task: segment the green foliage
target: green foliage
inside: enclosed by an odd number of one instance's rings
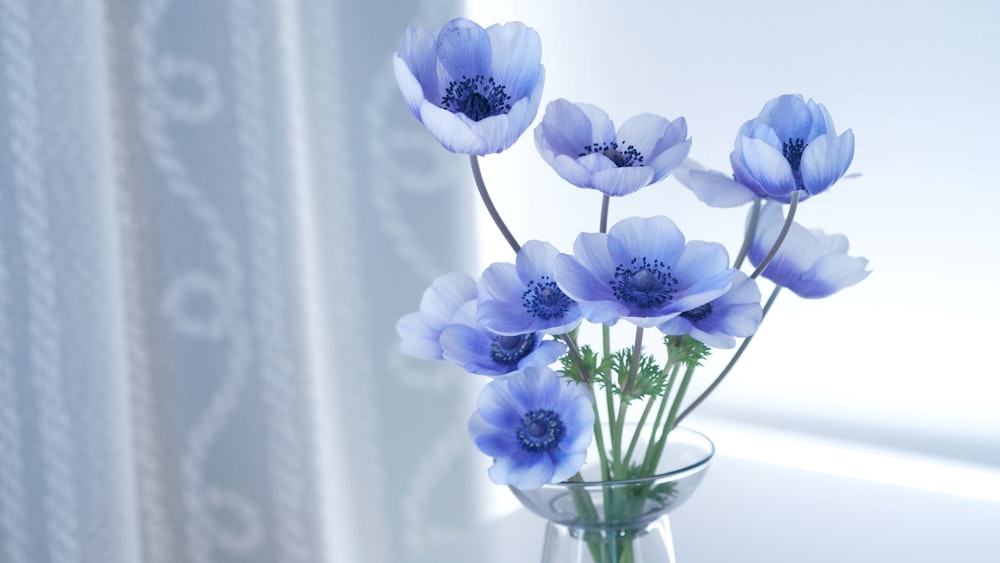
[[[591,381],[602,381],[602,374],[607,369],[599,365],[600,359],[597,353],[593,351],[589,345],[584,345],[580,350],[580,358],[578,359],[571,354],[565,354],[559,359],[562,367],[561,372],[564,376],[568,377],[579,383],[586,383],[589,379],[583,375],[588,374]]]
[[[560,358],[562,374],[578,382],[586,381],[583,374],[589,374],[590,383],[599,385],[603,389],[608,388],[625,403],[630,403],[635,400],[652,396],[662,396],[665,392],[669,376],[651,355],[641,355],[636,374],[630,389],[625,390],[632,361],[632,347],[626,348],[613,353],[607,357],[601,358],[590,346],[585,345],[580,348],[579,360],[569,353]]]
[[[667,347],[671,364],[681,363],[690,368],[698,367],[702,365],[703,360],[707,358],[711,352],[711,348],[688,335],[683,335],[679,336],[666,336],[663,341]]]

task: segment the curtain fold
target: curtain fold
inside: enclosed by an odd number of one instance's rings
[[[402,358],[393,326],[398,317],[413,309],[431,277],[468,265],[471,194],[463,160],[438,148],[408,113],[392,79],[390,57],[406,24],[423,19],[429,26],[453,16],[458,3],[387,0],[366,4],[280,0],[51,2],[0,1],[0,561],[21,562],[409,561],[473,524],[477,513],[475,488],[481,479],[463,428],[475,384],[455,370]]]

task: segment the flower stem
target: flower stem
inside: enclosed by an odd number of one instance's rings
[[[757,198],[754,202],[751,212],[751,216],[747,226],[745,237],[738,255],[733,264],[734,268],[739,269],[748,252],[759,221],[759,217],[762,198]]]
[[[677,424],[688,415],[707,398],[728,374],[738,361],[753,338],[752,335],[744,339],[737,351],[719,375],[676,419]],[[781,286],[776,286],[769,297],[763,309],[762,319],[766,316],[768,311],[778,295]]]
[[[799,198],[800,190],[792,191],[792,195],[788,212],[786,219],[779,233],[777,238],[768,253],[750,276],[751,279],[756,279],[766,268],[777,253],[787,234],[792,224]]]
[[[600,233],[607,233],[607,228],[609,209],[610,196],[604,194],[602,198],[602,203],[600,221]]]
[[[519,252],[520,246],[500,216],[486,188],[481,172],[476,155],[470,155],[470,160],[473,176],[481,198],[486,208],[497,227],[515,253]]]

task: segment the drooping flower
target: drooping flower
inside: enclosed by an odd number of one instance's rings
[[[757,117],[745,123],[740,129],[730,159],[736,180],[762,197],[769,197],[788,202],[793,191],[801,190],[800,200],[823,192],[844,175],[853,158],[854,146],[853,132],[849,129],[838,137],[829,113],[824,106],[802,96],[789,94],[780,96],[768,102]]]
[[[617,132],[612,121],[604,111],[594,105],[573,103],[564,99],[558,99],[548,104],[541,123],[535,129],[534,134],[536,146],[544,160],[562,177],[578,187],[596,189],[610,196],[623,196],[663,179],[682,163],[690,149],[685,118],[681,117],[673,121],[648,113],[637,115],[624,122]]]
[[[560,289],[553,277],[553,263],[559,252],[554,246],[546,242],[534,240],[525,243],[516,256],[516,263],[495,263],[485,270],[481,278],[477,321],[486,327],[501,334],[520,334],[528,332],[541,331],[551,334],[563,334],[575,328],[582,320],[579,306]]]
[[[733,172],[731,176],[709,169],[689,159],[680,166],[675,174],[679,182],[691,189],[700,200],[713,207],[736,207],[759,197],[786,203],[790,201],[792,192],[798,190],[800,201],[825,191],[844,175],[853,158],[854,138],[850,129],[838,136],[828,112],[824,106],[801,96],[788,94],[768,102],[757,117],[744,123],[738,132],[730,159]]]
[[[847,255],[849,244],[846,236],[838,234],[827,234],[818,229],[809,230],[794,221],[774,258],[762,273],[764,277],[804,298],[823,298],[859,282],[871,274],[866,268],[869,261],[862,257],[852,257]],[[761,211],[758,226],[748,253],[751,263],[758,265],[772,247],[784,222],[784,215],[781,205],[775,202],[768,202]]]
[[[401,340],[400,349],[403,354],[416,358],[430,360],[443,359],[443,352],[440,342],[442,331],[453,323],[456,315],[463,304],[476,301],[478,292],[475,280],[465,274],[456,272],[443,275],[435,279],[423,294],[418,312],[407,314],[397,321],[396,330]]]
[[[734,270],[728,267],[728,255],[722,244],[699,241],[685,242],[684,236],[672,221],[663,215],[646,218],[632,217],[619,222],[606,233],[582,233],[576,238],[573,255],[562,254],[556,258],[554,271],[556,280],[564,292],[579,303],[583,316],[590,322],[612,325],[622,318],[640,327],[652,327],[713,300],[729,290]]]
[[[518,21],[484,29],[468,19],[457,18],[448,22],[435,34],[413,26],[408,28],[401,45],[393,60],[396,81],[410,109],[447,150],[458,153],[481,156],[502,151],[512,145],[534,120],[539,106],[544,78],[544,67],[540,64],[541,44],[538,33]]]
[[[439,336],[444,358],[459,365],[470,373],[493,376],[501,375],[529,367],[550,365],[568,350],[566,345],[551,339],[545,339],[542,332],[531,332],[513,335],[500,335],[478,324],[475,319],[476,301],[470,301],[461,307],[455,316],[453,324],[445,328]]]
[[[732,287],[723,295],[705,304],[686,311],[658,326],[660,331],[668,335],[680,335],[687,334],[707,345],[717,348],[733,348],[735,344],[735,337],[748,337],[755,333],[762,320],[761,294],[755,281],[737,269],[733,275]]]
[[[586,386],[564,379],[547,367],[531,367],[493,380],[481,391],[477,403],[477,410],[470,418],[468,425],[470,435],[479,449],[495,459],[487,474],[494,483],[513,486],[522,489],[535,489],[547,483],[564,481],[576,473],[586,461],[586,451],[592,440],[594,419],[593,398]]]

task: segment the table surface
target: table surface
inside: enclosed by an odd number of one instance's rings
[[[922,563],[927,562],[1000,563],[1000,471],[988,468],[981,486],[989,489],[982,496],[942,492],[774,464],[720,453],[692,498],[669,517],[678,561],[685,563],[755,562],[782,563],[843,563]],[[414,563],[503,563],[539,561],[545,522],[522,508],[507,516],[479,525],[456,541],[437,546],[414,558]],[[900,481],[907,481],[905,471],[899,471]]]

